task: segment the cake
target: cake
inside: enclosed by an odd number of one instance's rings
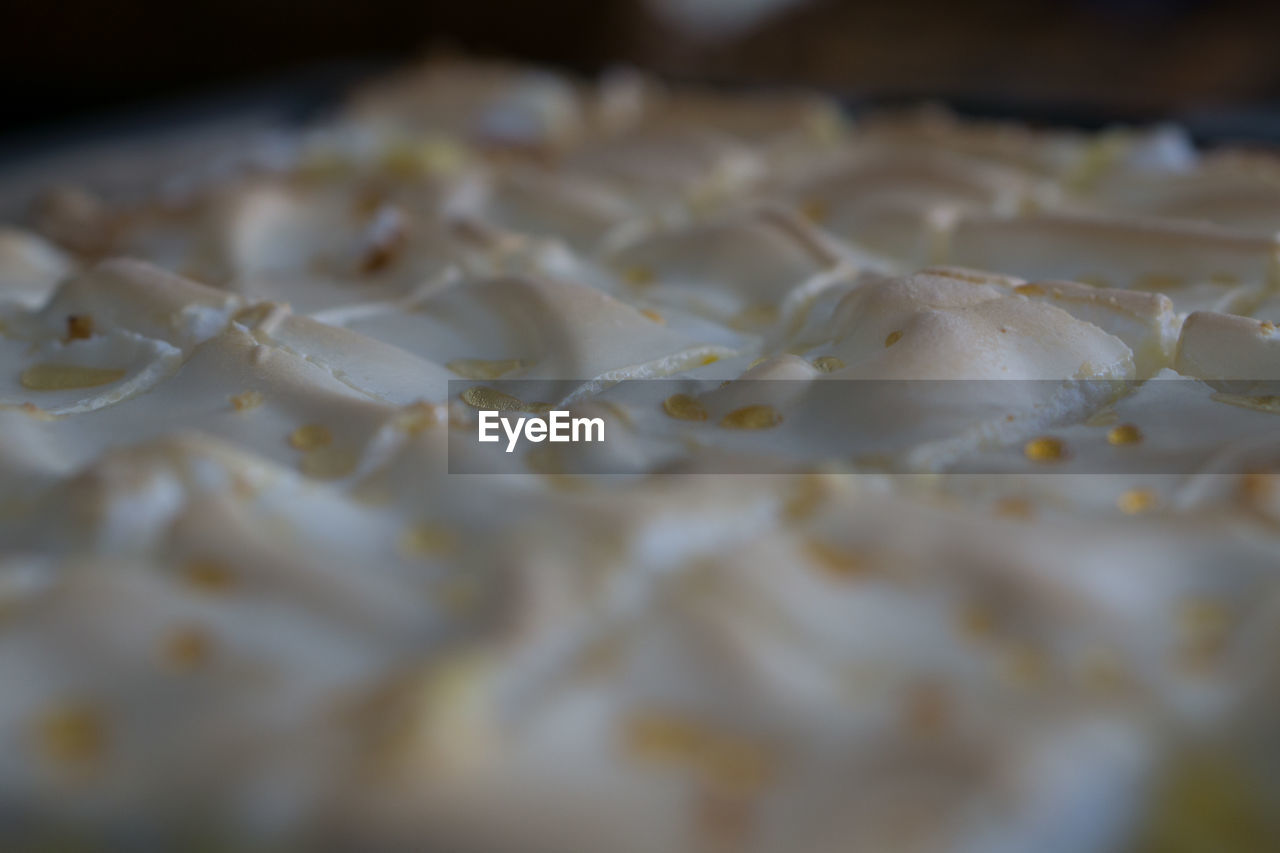
[[[541,853],[681,851],[1258,851],[1280,846],[1275,734],[1280,593],[1280,162],[1257,152],[1198,151],[1175,126],[1087,133],[960,120],[936,109],[847,117],[835,102],[805,92],[729,92],[665,86],[631,71],[588,82],[519,66],[436,62],[359,88],[335,116],[176,174],[141,163],[129,192],[53,185],[0,234],[0,827],[9,844],[121,849],[415,849]],[[603,420],[604,443],[483,448],[473,440],[482,408],[539,417],[555,407]]]

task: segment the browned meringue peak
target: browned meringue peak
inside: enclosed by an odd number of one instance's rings
[[[1021,445],[1051,426],[1081,422],[1125,389],[1120,381],[1134,377],[1131,352],[1121,339],[1052,305],[1017,294],[1014,281],[951,269],[897,279],[865,279],[836,307],[827,340],[807,351],[812,362],[789,355],[768,358],[719,389],[661,400],[666,418],[641,389],[624,388],[608,396],[632,410],[640,434],[675,437],[686,434],[699,444],[798,463],[836,460],[889,466],[893,470],[943,470],[983,447]],[[686,456],[703,455],[700,446],[683,451]],[[1085,383],[1030,381],[1075,379]],[[936,380],[1024,380],[1010,382]]]
[[[572,141],[583,131],[583,104],[574,82],[548,71],[501,63],[452,60],[436,60],[394,74],[359,88],[346,106],[341,120],[358,124],[409,129],[415,132],[447,133],[481,145],[502,149],[529,150],[558,147]]]
[[[1133,351],[1137,378],[1149,377],[1162,368],[1171,366],[1180,326],[1171,300],[1163,294],[1102,288],[1077,282],[1052,281],[1031,282],[978,270],[952,267],[931,267],[922,271],[926,274],[940,275],[966,281],[996,285],[1031,300],[1047,302],[1066,311],[1079,320],[1090,323],[1122,340]]]
[[[584,285],[535,276],[510,276],[465,282],[439,292],[414,305],[413,311],[373,313],[349,321],[349,328],[447,366],[463,378],[523,378],[605,380],[662,376],[733,354],[731,349],[702,342],[673,330],[610,295]]]
[[[1205,224],[1127,217],[1058,213],[1048,213],[1024,217],[961,215],[949,234],[945,256],[947,263],[993,270],[1035,280],[1066,279],[1119,288],[1161,292],[1173,298],[1176,309],[1183,312],[1200,309],[1249,310],[1275,282],[1280,255],[1280,238],[1262,237]]]
[[[35,233],[16,228],[0,228],[0,305],[15,303],[24,307],[35,307],[43,303],[56,286],[74,270],[73,262],[64,252]]]
[[[927,272],[899,278],[871,279],[845,296],[833,313],[823,354],[835,356],[846,366],[832,374],[844,378],[887,379],[1125,379],[1134,376],[1133,354],[1122,340],[1052,304],[1023,297],[1004,280],[961,277],[945,271],[942,275]]]
[[[717,438],[718,443],[816,461],[840,459],[910,471],[944,470],[982,447],[1020,444],[1051,425],[1082,421],[1123,389],[1117,382],[1135,376],[1131,350],[1119,339],[1053,305],[1024,298],[998,278],[969,275],[962,278],[924,273],[902,278],[867,279],[840,301],[828,328],[828,339],[809,351],[816,368],[809,368],[811,379],[840,381],[839,388],[816,380],[778,391],[787,400],[770,400],[784,426],[776,432]],[[742,393],[769,396],[768,388],[756,388],[743,376]],[[791,370],[779,361],[762,363],[760,370]],[[1088,380],[1083,384],[1026,380]],[[936,380],[1023,380],[1010,382]]]
[[[1274,380],[1280,380],[1280,331],[1274,323],[1237,316],[1207,312],[1193,312],[1185,321],[1179,338],[1174,366],[1179,373],[1207,380],[1225,380],[1241,389],[1252,383],[1270,382],[1269,388],[1275,392]]]
[[[185,351],[222,331],[242,304],[240,297],[222,290],[209,287],[166,271],[143,261],[120,258],[103,262],[67,280],[37,315],[48,334],[66,335],[68,317],[91,317],[93,327],[107,331],[115,329],[166,342]]]

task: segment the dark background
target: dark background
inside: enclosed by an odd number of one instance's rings
[[[816,0],[784,11],[743,35],[711,40],[695,37],[659,20],[641,0],[448,0],[371,0],[292,2],[281,0],[229,0],[208,4],[168,0],[39,0],[1,0],[0,80],[5,93],[0,132],[54,126],[63,121],[179,97],[291,79],[344,76],[352,67],[410,58],[437,47],[551,63],[574,70],[593,71],[618,61],[636,64],[682,79],[813,84],[854,97],[880,98],[934,96],[981,105],[1093,110],[1098,115],[1153,118],[1202,108],[1280,102],[1280,3],[1196,0],[1069,0],[1053,3],[1006,0],[897,0],[869,3]]]

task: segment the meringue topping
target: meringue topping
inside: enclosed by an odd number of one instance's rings
[[[845,119],[837,104],[806,93],[736,93],[664,86],[632,73],[593,82],[512,66],[441,60],[356,91],[344,109],[231,167],[243,144],[206,171],[143,163],[128,198],[94,187],[52,189],[25,223],[0,228],[0,733],[6,808],[36,824],[111,834],[137,823],[174,846],[197,824],[243,846],[301,846],[325,836],[368,845],[517,852],[1114,850],[1184,832],[1196,810],[1174,807],[1184,754],[1207,749],[1225,778],[1259,780],[1213,792],[1263,816],[1273,809],[1277,573],[1280,248],[1274,163],[1197,152],[1175,128],[1084,133],[962,120],[934,111]],[[554,409],[601,419],[608,441],[488,456],[470,440],[484,410],[535,419]]]

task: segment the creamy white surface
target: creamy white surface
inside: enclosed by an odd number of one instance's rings
[[[33,221],[0,231],[0,696],[0,801],[98,830],[211,821],[225,837],[320,842],[352,838],[490,851],[1115,851],[1228,809],[1236,832],[1268,842],[1279,770],[1261,751],[1275,706],[1280,532],[1280,407],[1263,382],[1280,378],[1279,167],[1195,153],[1170,129],[1096,137],[956,122],[931,114],[846,123],[832,104],[803,94],[744,97],[668,90],[632,76],[589,84],[516,68],[441,64],[359,92],[347,112],[290,140],[288,163],[271,172],[244,168],[163,196],[58,195]],[[493,475],[449,475],[446,432],[473,428],[475,411],[446,391],[449,379],[577,379],[567,400],[609,424],[607,445],[513,453]],[[1017,385],[996,417],[972,399],[885,391],[873,421],[832,426],[860,455],[781,433],[723,428],[731,411],[767,403],[785,419],[838,380],[1087,380],[1106,394]],[[698,399],[705,421],[675,419],[633,378],[725,380]],[[115,371],[93,386],[44,390],[28,371],[45,366]],[[773,465],[774,474],[720,474],[735,454]],[[1066,452],[1037,460],[1032,445],[1047,435]],[[1185,759],[1207,751],[1220,779]]]

